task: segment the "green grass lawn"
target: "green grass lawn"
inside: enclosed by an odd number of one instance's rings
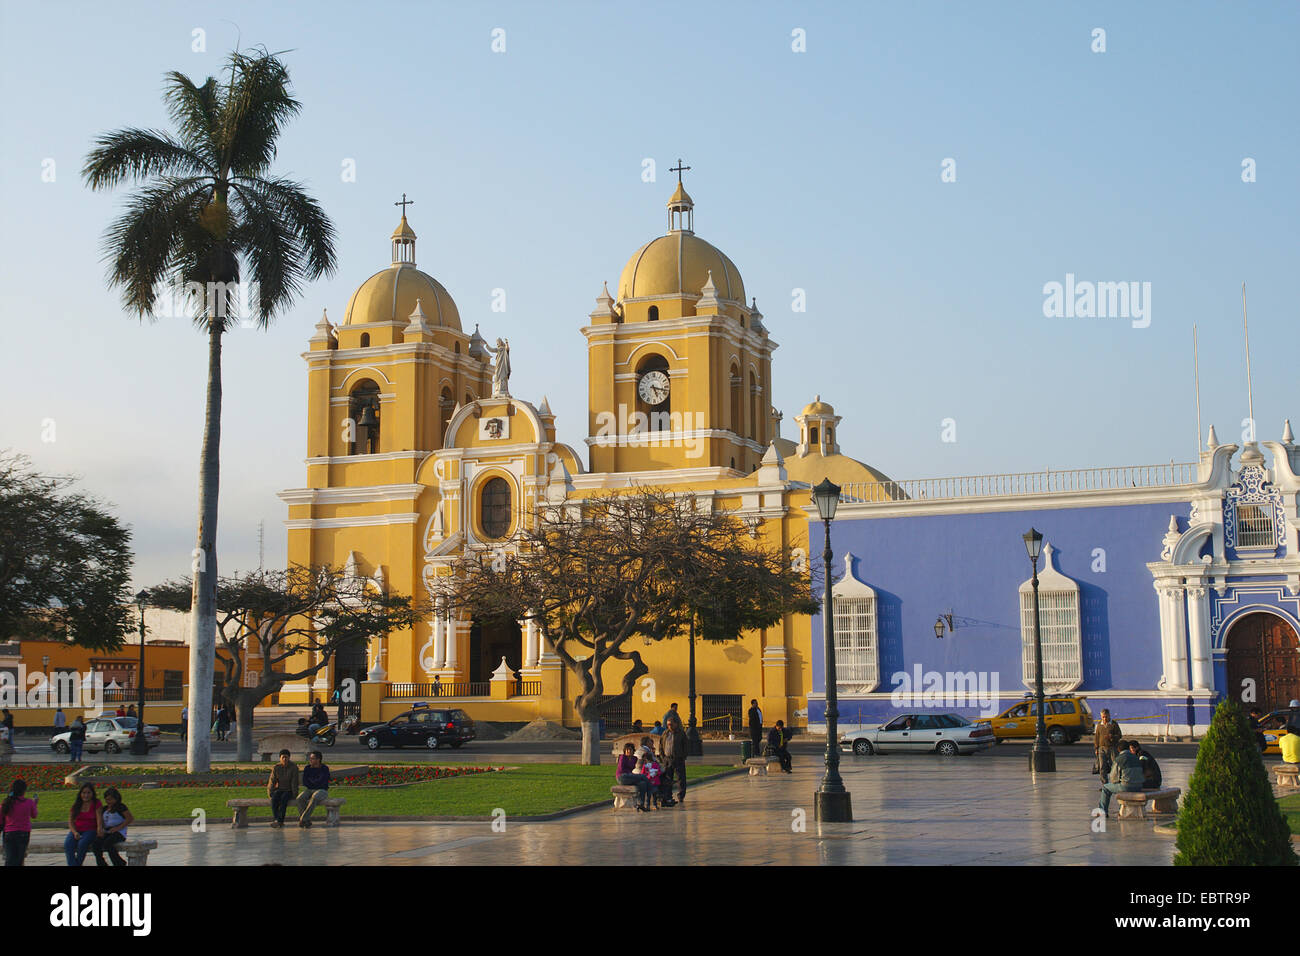
[[[395,788],[360,787],[341,785],[330,788],[331,796],[346,798],[343,817],[392,816],[418,817],[431,816],[488,817],[497,808],[503,808],[508,816],[540,815],[610,799],[609,787],[614,784],[612,766],[525,764],[502,772],[423,782]],[[191,818],[194,808],[204,809],[209,825],[231,814],[224,804],[228,799],[267,796],[265,786],[245,787],[185,788],[122,791],[122,798],[138,821]],[[40,793],[40,821],[62,820],[74,800],[71,788]],[[695,781],[732,769],[728,766],[688,766],[688,780]],[[270,817],[270,808],[254,808],[249,811],[251,817]]]

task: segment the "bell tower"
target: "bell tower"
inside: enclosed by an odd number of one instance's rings
[[[681,181],[681,173],[691,168],[677,161],[678,184],[667,204],[669,231],[638,248],[622,270],[615,296],[604,286],[583,332],[588,342],[590,467],[593,472],[648,473],[664,470],[712,469],[748,474],[757,468],[775,432],[771,415],[771,354],[778,345],[770,339],[755,301],[747,305],[742,275],[728,256],[694,233],[694,203]]]

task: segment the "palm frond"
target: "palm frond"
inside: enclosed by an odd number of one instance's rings
[[[82,171],[83,178],[91,189],[110,188],[125,180],[144,180],[155,176],[170,175],[194,176],[214,173],[213,168],[199,155],[163,132],[130,128],[105,134],[99,138],[87,158]]]
[[[184,240],[187,224],[197,222],[198,212],[206,202],[211,188],[207,178],[193,177],[182,179],[168,178],[142,188],[131,197],[125,210],[109,227],[104,240],[105,257],[110,261],[110,287],[121,287],[123,306],[143,319],[154,311],[160,285],[177,273],[179,267],[178,252]]]
[[[223,144],[225,151],[226,168],[241,175],[255,176],[267,169],[276,154],[278,138],[285,124],[301,110],[301,103],[290,95],[287,69],[281,61],[263,51],[256,55],[237,53],[231,54],[232,81],[223,110]]]
[[[278,312],[289,305],[301,290],[303,286],[305,253],[301,241],[282,219],[280,207],[273,199],[250,188],[246,183],[232,183],[232,226],[230,239],[248,263],[251,271],[249,278],[257,284],[257,323],[264,328]]]
[[[181,139],[189,149],[204,156],[214,173],[220,164],[221,148],[217,138],[223,106],[222,91],[216,79],[209,77],[202,86],[196,86],[186,75],[173,71],[166,74],[164,97],[170,115],[178,128]]]
[[[251,178],[238,176],[231,185],[238,191],[248,191],[258,196],[266,204],[274,206],[297,239],[305,258],[302,271],[308,279],[334,274],[337,267],[337,259],[334,247],[335,228],[319,204],[306,193],[302,184],[282,177],[264,178]]]

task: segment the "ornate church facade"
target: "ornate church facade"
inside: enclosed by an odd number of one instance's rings
[[[545,397],[535,404],[510,392],[510,348],[505,338],[490,346],[477,330],[467,334],[449,291],[415,265],[416,236],[404,214],[391,239],[391,263],[356,289],[337,326],[323,315],[304,355],[308,370],[307,486],[280,493],[288,508],[289,562],[343,566],[382,589],[421,595],[442,566],[467,550],[508,548],[515,531],[543,504],[579,505],[585,496],[642,485],[694,494],[704,506],[736,514],[756,537],[785,549],[795,563],[808,561],[808,489],[823,478],[869,485],[886,479],[873,469],[839,453],[835,410],[817,399],[796,416],[801,440],[782,440],[771,401],[773,341],[731,258],[694,233],[694,203],[679,182],[668,204],[668,230],[631,254],[612,297],[604,287],[581,330],[587,341],[589,402],[585,453],[562,441]],[[573,724],[576,685],[532,625],[483,625],[439,607],[414,629],[374,639],[364,658],[339,658],[311,684],[286,685],[281,703],[324,699],[349,676],[362,684],[364,718],[387,717],[421,699],[462,702],[477,720],[524,721],[541,717]],[[812,621],[797,616],[727,646],[697,645],[698,714],[706,731],[738,730],[750,698],[758,698],[768,720],[801,721],[811,687]],[[657,717],[675,700],[686,712],[688,675],[685,639],[639,648],[653,678],[623,711],[611,704],[612,723]],[[620,677],[610,662],[606,682]]]
[[[818,396],[796,416],[797,441],[779,436],[780,414],[771,404],[775,343],[733,260],[694,232],[694,203],[679,182],[668,204],[668,229],[631,254],[613,295],[604,287],[586,321],[589,401],[585,452],[562,441],[545,397],[534,403],[510,393],[510,342],[466,332],[449,290],[416,266],[416,235],[404,215],[391,238],[391,262],[356,289],[337,324],[323,315],[304,355],[308,372],[308,453],[306,486],[286,491],[289,562],[343,566],[378,589],[420,595],[449,560],[467,551],[503,549],[540,504],[579,507],[586,496],[643,485],[694,494],[702,505],[737,515],[754,536],[787,552],[794,566],[817,567],[823,538],[810,487],[827,477],[844,488],[834,535],[835,640],[841,724],[872,722],[898,710],[900,686],[932,673],[985,687],[985,695],[943,708],[976,716],[1022,698],[1033,674],[1033,620],[1021,534],[1033,524],[1048,540],[1039,583],[1047,685],[1163,731],[1189,732],[1205,726],[1214,701],[1249,686],[1265,708],[1300,696],[1300,453],[1287,424],[1282,441],[1223,445],[1213,435],[1198,463],[899,482],[840,452],[835,410]],[[574,725],[577,685],[531,625],[481,625],[438,606],[415,628],[374,639],[364,653],[336,658],[313,682],[284,686],[281,703],[324,699],[351,678],[360,686],[363,720],[386,719],[424,699],[456,704],[481,721],[523,722],[540,717]],[[749,699],[758,698],[768,724],[824,727],[825,690],[822,618],[793,616],[730,644],[697,646],[698,711],[704,731],[739,731]],[[610,701],[610,723],[656,719],[674,700],[687,710],[687,642],[677,639],[639,648],[651,678],[630,701]],[[607,686],[621,676],[610,662]]]

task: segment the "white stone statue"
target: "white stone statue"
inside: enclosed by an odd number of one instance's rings
[[[496,349],[483,343],[485,350],[495,356],[495,365],[493,375],[492,397],[509,397],[508,382],[511,373],[508,339],[498,338]]]

